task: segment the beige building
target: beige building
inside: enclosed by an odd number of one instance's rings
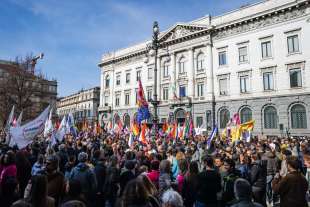
[[[234,113],[239,113],[242,123],[254,119],[255,123],[254,134],[281,135],[288,133],[292,135],[310,135],[310,46],[308,37],[310,36],[310,0],[266,0],[217,16],[205,16],[190,22],[177,23],[167,30],[160,33],[159,40],[162,46],[158,53],[158,59],[157,89],[160,102],[158,112],[160,120],[171,119],[184,120],[187,111],[192,113],[195,125],[211,130],[213,120],[222,130]],[[152,98],[154,87],[154,58],[148,53],[147,46],[151,41],[147,41],[126,48],[117,50],[103,55],[99,65],[101,69],[101,87],[99,113],[102,121],[123,119],[124,123],[135,117],[137,110],[136,100],[137,80],[141,79],[147,98]],[[173,90],[179,96],[179,100],[174,99]]]
[[[60,118],[61,117],[70,113],[74,116],[76,122],[80,122],[81,123],[85,121],[92,123],[97,120],[98,116],[98,110],[99,102],[100,88],[98,87],[88,89],[79,91],[80,92],[61,98],[59,98],[57,102],[57,114]]]

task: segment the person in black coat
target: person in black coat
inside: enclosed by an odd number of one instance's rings
[[[197,185],[197,196],[195,206],[201,206],[216,207],[217,205],[217,193],[221,191],[221,177],[219,173],[214,169],[214,166],[212,157],[208,156],[204,157],[204,161],[206,168],[204,171],[198,174],[198,181],[199,181]]]
[[[253,197],[254,201],[263,205],[264,206],[266,206],[266,187],[267,167],[267,161],[265,160],[260,160],[259,154],[255,153],[251,156],[252,163],[251,166],[251,171],[250,182],[252,186]]]
[[[104,206],[105,202],[104,195],[104,186],[106,177],[106,173],[105,158],[102,156],[100,151],[95,151],[94,154],[94,159],[96,160],[94,164],[95,165],[94,170],[95,176],[96,174],[97,182],[96,199],[95,206]]]
[[[129,181],[135,178],[135,174],[134,172],[135,166],[135,162],[131,160],[127,160],[125,163],[125,168],[123,172],[121,173],[120,178],[121,196],[126,186]]]
[[[104,195],[106,203],[106,206],[113,207],[115,206],[116,198],[117,200],[118,193],[120,189],[119,185],[120,175],[120,170],[118,167],[118,160],[116,156],[111,156],[109,159],[109,163],[107,167],[106,173],[106,177],[104,187]]]
[[[241,175],[239,171],[235,169],[235,163],[232,159],[228,158],[226,158],[224,162],[224,167],[227,173],[223,178],[223,188],[222,201],[223,205],[228,205],[228,206],[234,203],[235,198],[234,193],[234,183],[237,179],[241,177]]]
[[[184,206],[187,207],[193,207],[194,204],[196,200],[197,194],[197,186],[199,183],[198,176],[199,170],[198,163],[195,161],[194,161],[190,163],[189,169],[189,173],[185,176],[183,185],[182,190],[182,197],[184,201]]]

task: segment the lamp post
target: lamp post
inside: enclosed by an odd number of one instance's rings
[[[154,67],[154,89],[153,98],[151,102],[154,108],[153,124],[155,128],[154,133],[154,138],[157,136],[158,132],[158,106],[159,104],[157,92],[157,70],[158,72],[157,65],[157,60],[158,50],[160,46],[158,38],[159,34],[159,28],[158,23],[156,20],[153,25],[153,37],[152,42],[150,48],[154,53],[154,60],[155,58]]]

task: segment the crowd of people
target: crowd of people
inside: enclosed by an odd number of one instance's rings
[[[263,139],[253,138],[250,142],[240,141],[232,143],[216,137],[210,147],[207,143],[207,137],[201,135],[179,140],[159,136],[144,143],[135,140],[129,147],[128,142],[130,134],[113,134],[105,132],[96,136],[86,133],[76,138],[66,134],[64,141],[51,146],[49,141],[39,137],[30,145],[24,149],[11,148],[2,143],[0,159],[0,206],[5,207],[9,206],[56,207],[82,206],[131,207],[224,207],[228,206],[239,207],[251,206],[255,207],[266,206],[297,207],[308,207],[308,174],[310,170],[310,139],[306,137],[292,138],[267,138]]]

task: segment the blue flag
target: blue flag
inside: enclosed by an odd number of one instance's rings
[[[137,102],[138,106],[137,121],[140,125],[143,120],[146,120],[150,118],[150,114],[148,106],[148,104],[145,98],[143,89],[142,85],[141,80],[139,80],[139,84]]]
[[[218,127],[217,126],[213,129],[212,134],[211,132],[209,139],[208,137],[207,145],[207,149],[209,149],[211,145],[212,141],[216,135],[218,130]]]

